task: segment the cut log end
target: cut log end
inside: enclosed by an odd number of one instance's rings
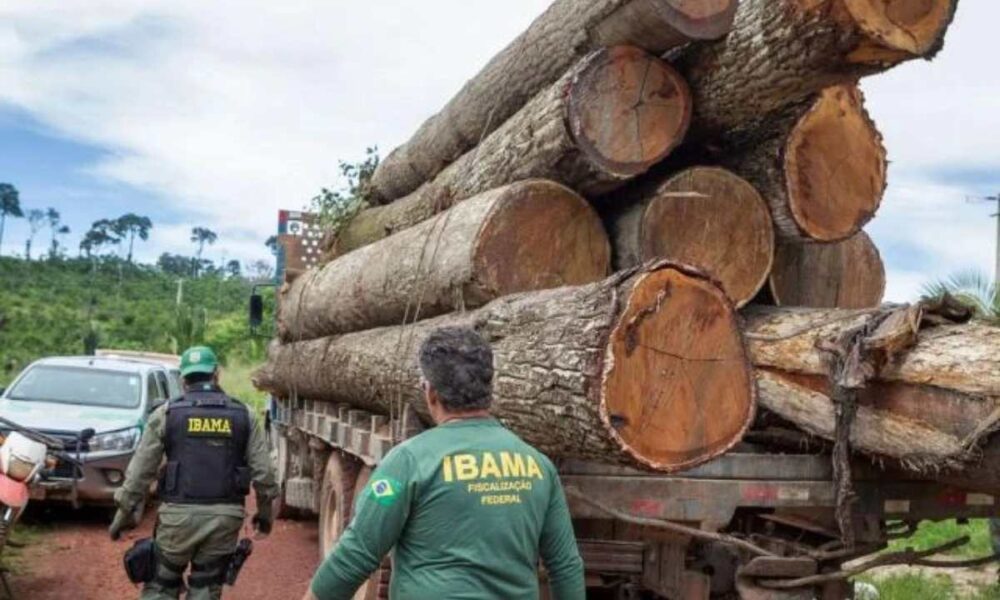
[[[723,36],[731,30],[738,3],[738,0],[668,0],[660,3],[665,16],[664,20],[672,25],[682,33],[696,40],[708,40],[717,39]]]
[[[486,290],[491,298],[524,291],[590,283],[604,277],[610,268],[610,246],[599,217],[585,200],[564,186],[545,180],[529,180],[508,186],[503,201],[498,203],[481,228],[473,259],[474,271],[477,275],[476,285]]]
[[[844,0],[845,5],[851,16],[862,30],[876,43],[890,50],[895,50],[918,56],[931,55],[939,46],[942,38],[953,16],[957,0]]]
[[[605,357],[605,375],[602,385],[601,414],[609,431],[635,460],[653,469],[671,472],[695,466],[722,454],[739,441],[754,416],[755,394],[751,371],[733,306],[719,287],[702,276],[677,267],[668,267],[646,273],[636,280],[627,304],[611,334]]]
[[[595,53],[588,64],[570,84],[567,120],[575,140],[590,161],[609,173],[626,177],[642,173],[667,156],[683,139],[690,122],[692,105],[688,86],[681,76],[665,62],[637,48],[630,46],[615,46]]]
[[[754,297],[767,280],[774,254],[774,233],[767,205],[754,187],[728,170],[710,167],[696,167],[677,174],[658,189],[654,198],[648,205],[642,220],[640,239],[641,257],[644,262],[658,257],[696,266],[712,274],[721,284],[727,295],[740,307]]]
[[[886,281],[884,265],[876,246],[866,233],[862,232],[845,241],[832,244],[783,244],[778,246],[770,279],[770,291],[775,303],[780,306],[799,306],[815,308],[834,308],[855,309],[870,308],[880,305],[884,294]]]
[[[880,134],[863,107],[863,97],[856,86],[836,86],[824,90],[813,105],[792,130],[786,145],[784,158],[790,211],[801,236],[810,240],[831,242],[845,239],[857,233],[874,215],[880,203],[886,184],[886,153]]]

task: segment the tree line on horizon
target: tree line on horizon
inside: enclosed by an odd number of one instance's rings
[[[137,240],[143,242],[148,240],[154,224],[149,217],[132,213],[127,213],[116,218],[104,218],[93,222],[90,229],[83,234],[78,249],[78,257],[90,260],[122,260],[118,249],[125,248],[124,263],[132,265]],[[43,228],[48,227],[51,235],[47,257],[51,260],[66,259],[66,249],[61,240],[72,231],[63,221],[60,212],[54,208],[40,209],[27,209],[22,206],[19,192],[13,184],[0,182],[0,250],[8,219],[26,219],[29,231],[25,244],[24,260],[31,260],[34,241]],[[244,275],[242,262],[234,259],[219,265],[203,257],[204,250],[218,241],[218,234],[208,227],[196,226],[191,229],[190,240],[195,246],[194,256],[166,253],[160,255],[154,266],[171,275],[197,277],[210,274],[240,277]],[[273,274],[273,265],[266,261],[254,261],[246,266],[247,276],[252,279],[269,279]],[[273,253],[272,241],[268,240],[267,244]]]

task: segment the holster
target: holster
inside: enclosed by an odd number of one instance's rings
[[[125,554],[123,560],[125,571],[130,581],[137,584],[151,582],[157,576],[158,558],[154,538],[143,538],[136,541],[133,545]]]
[[[246,562],[252,553],[253,547],[252,539],[244,538],[239,541],[235,551],[232,555],[230,561],[225,570],[225,585],[233,586],[237,580],[240,572]]]

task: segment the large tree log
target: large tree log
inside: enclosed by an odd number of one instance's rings
[[[429,332],[444,326],[476,327],[492,344],[494,353],[494,414],[526,440],[551,456],[637,464],[667,472],[690,467],[722,454],[740,440],[754,413],[754,389],[735,311],[719,287],[691,269],[659,263],[633,275],[619,274],[595,284],[507,296],[471,312],[443,316],[409,325],[376,329],[330,338],[283,345],[272,344],[268,362],[255,376],[255,385],[276,394],[347,403],[375,412],[394,413],[406,402],[427,419],[415,353]]]
[[[589,52],[611,45],[631,44],[658,55],[669,49],[692,40],[717,39],[730,30],[738,0],[586,0],[558,0],[523,33],[488,63],[441,111],[424,122],[411,139],[390,153],[377,168],[371,182],[370,199],[379,204],[394,200],[414,191],[500,126],[529,100],[563,75],[572,65]]]
[[[616,192],[604,203],[609,209],[604,216],[614,248],[614,265],[617,270],[630,268],[653,259],[662,258],[695,266],[713,275],[738,307],[742,306],[756,295],[767,279],[774,253],[774,234],[766,203],[752,185],[727,170],[714,167],[694,167],[663,179],[645,182]]]
[[[588,202],[564,186],[545,180],[526,180],[478,195],[429,220],[339,258],[295,280],[283,293],[278,312],[279,336],[286,341],[311,339],[439,315],[454,310],[478,307],[495,298],[517,292],[589,283],[602,279],[609,273],[610,247],[599,218]]]
[[[861,232],[842,242],[827,244],[782,244],[778,246],[769,282],[771,297],[777,305],[819,308],[874,308],[881,303],[885,290],[886,281],[884,264],[875,245],[865,232]]]
[[[876,377],[859,393],[859,413],[852,427],[852,443],[857,450],[881,457],[894,459],[913,469],[960,468],[972,458],[977,444],[1000,425],[1000,329],[976,323],[941,325],[920,330],[922,316],[917,308],[900,309],[872,338],[885,363],[871,365]],[[761,405],[805,430],[830,440],[833,436],[835,407],[827,377],[828,367],[820,344],[862,324],[875,311],[864,311],[751,307],[745,311],[751,359],[757,371]]]
[[[755,131],[722,156],[722,162],[750,181],[768,202],[778,237],[793,242],[823,241],[828,242],[844,240],[855,234],[874,216],[885,190],[887,162],[881,136],[863,106],[863,98],[856,85],[831,87],[806,101],[790,107]]]
[[[958,0],[741,0],[732,31],[721,41],[692,46],[677,63],[691,84],[695,101],[694,135],[714,139],[723,138],[743,129],[755,129],[762,117],[831,86],[854,82],[860,77],[876,73],[913,58],[932,58],[942,46],[945,33],[952,19]]]
[[[665,157],[682,139],[688,127],[691,107],[687,85],[667,63],[635,47],[618,46],[591,53],[477,146],[413,193],[392,203],[362,211],[336,235],[334,254],[344,253],[411,226],[473,195],[523,179],[539,177],[563,183],[583,194],[595,194],[618,187]]]

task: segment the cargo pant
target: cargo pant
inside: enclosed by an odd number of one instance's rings
[[[243,519],[229,515],[187,514],[172,512],[160,515],[156,536],[156,543],[160,558],[156,580],[144,585],[140,600],[177,600],[184,587],[183,574],[190,562],[191,569],[187,584],[188,589],[187,600],[220,600],[222,593],[222,581],[231,554],[235,551]]]

